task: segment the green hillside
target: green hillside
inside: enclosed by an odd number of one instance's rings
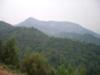
[[[43,33],[38,30],[34,28],[17,27],[11,26],[11,25],[4,22],[0,22],[0,39],[5,41],[6,40],[13,38],[16,40],[17,44],[17,46],[19,49],[20,58],[22,58],[25,53],[26,55],[26,52],[30,52],[37,53],[37,52],[42,54],[48,58],[49,64],[53,65],[56,68],[61,65],[63,64],[65,65],[69,65],[69,64],[77,68],[78,66],[83,65],[84,65],[87,70],[86,75],[99,75],[100,71],[100,68],[97,67],[100,67],[100,46],[98,45],[93,44],[89,43],[88,44],[83,42],[83,43],[79,41],[73,41],[69,39],[63,39],[59,38],[49,37]]]

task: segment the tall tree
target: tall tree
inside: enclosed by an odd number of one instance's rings
[[[3,48],[3,44],[1,40],[0,41],[0,63],[4,62],[3,61],[3,56],[2,58],[3,54],[3,50],[4,52]]]
[[[23,70],[29,74],[27,75],[54,75],[55,73],[54,74],[54,69],[48,64],[46,60],[43,56],[44,55],[42,55],[38,53],[34,54],[29,54],[31,55],[27,54],[29,55],[25,57],[22,63],[22,70]]]
[[[7,41],[4,49],[4,56],[3,54],[4,59],[4,63],[10,65],[14,65],[18,64],[18,48],[16,47],[16,43],[15,39],[11,39]]]

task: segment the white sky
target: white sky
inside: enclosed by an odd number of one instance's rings
[[[24,20],[29,17],[31,17],[41,20],[48,20],[65,21],[70,21],[80,24],[85,27],[95,31],[96,32],[100,33],[100,0],[0,0],[0,20],[2,20],[8,22],[12,24],[15,24],[20,22]]]

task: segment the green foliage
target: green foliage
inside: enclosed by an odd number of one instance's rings
[[[64,65],[62,65],[58,67],[57,72],[56,74],[59,75],[67,75],[67,70]]]
[[[22,70],[28,73],[28,75],[54,75],[54,71],[52,67],[48,64],[45,58],[41,55],[37,53],[35,54],[31,54],[25,57],[21,65]]]
[[[55,74],[60,75],[86,75],[86,68],[84,66],[72,67],[71,65],[67,64],[69,66],[65,66],[64,64],[60,66],[59,66],[57,70],[57,73]]]
[[[2,41],[0,39],[0,62],[4,61],[3,60],[2,55],[3,57],[4,52],[3,45]]]
[[[8,65],[18,65],[19,61],[18,60],[18,51],[17,53],[18,50],[16,46],[15,41],[14,39],[10,39],[12,40],[8,40],[5,45],[2,45],[2,43],[0,43],[0,62],[5,64]]]
[[[86,69],[86,75],[99,75],[100,73],[100,47],[99,45],[91,44],[83,42],[78,41],[74,41],[70,39],[63,39],[59,38],[49,37],[41,32],[34,28],[17,27],[10,26],[9,24],[4,23],[0,23],[0,39],[2,39],[4,43],[5,41],[6,40],[12,37],[14,37],[16,40],[17,45],[20,49],[19,53],[20,55],[20,60],[21,62],[22,58],[26,52],[26,49],[29,48],[30,48],[31,52],[38,52],[42,53],[48,58],[49,64],[52,64],[55,68],[62,64],[66,65],[66,63],[69,64],[77,68],[74,68],[75,72],[73,72],[77,75],[78,74],[84,74]],[[12,55],[17,56],[13,50],[15,51],[17,49],[14,47],[9,43],[5,45],[4,45],[0,43],[0,59],[5,60],[7,64],[11,64],[10,62],[11,62],[15,63],[11,59],[11,57]],[[85,68],[82,66],[83,67],[79,69],[79,65],[80,66],[84,64]],[[27,56],[27,60],[29,55],[30,57],[30,55],[29,53]],[[11,60],[12,61],[7,62],[9,60]],[[13,60],[17,59],[14,57],[15,59]],[[78,72],[81,71],[81,73]],[[10,57],[9,59],[7,58]],[[74,67],[69,67],[72,68]],[[4,59],[8,59],[6,60]],[[70,73],[69,71],[68,73]],[[1,63],[1,60],[0,61]]]
[[[87,70],[85,66],[84,64],[84,66],[80,65],[79,66],[75,68],[75,70],[73,74],[76,75],[86,75]]]

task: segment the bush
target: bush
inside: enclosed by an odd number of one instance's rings
[[[46,59],[41,55],[37,53],[36,54],[32,54],[25,57],[21,65],[22,70],[28,73],[28,75],[54,75],[55,73],[53,68],[48,64]]]
[[[0,63],[7,64],[5,65],[16,66],[14,65],[18,66],[19,61],[18,56],[18,47],[17,49],[15,39],[10,39],[12,40],[8,40],[5,44],[4,46],[1,40],[0,45]]]

